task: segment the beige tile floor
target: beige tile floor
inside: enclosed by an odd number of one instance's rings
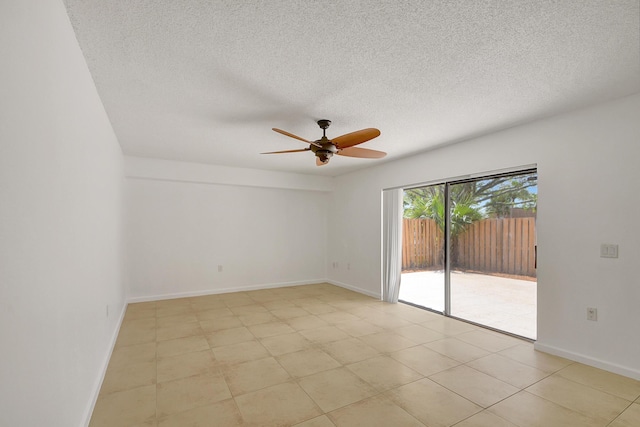
[[[533,350],[533,344],[403,304],[389,304],[328,284],[311,285],[133,304],[129,304],[91,421],[90,427],[304,426],[309,427],[350,426],[372,426],[547,427],[596,426],[623,427],[640,426],[640,382]]]

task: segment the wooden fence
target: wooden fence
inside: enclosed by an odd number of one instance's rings
[[[403,270],[410,269],[443,269],[443,251],[444,235],[434,220],[430,219],[411,219],[403,218],[403,226],[402,237],[403,241],[402,256],[402,266]]]
[[[451,262],[452,268],[471,271],[535,277],[535,218],[497,218],[486,219],[472,223],[464,232],[454,238],[451,247]],[[403,221],[403,239],[402,264],[403,270],[412,269],[443,269],[443,233],[432,219],[404,219]]]

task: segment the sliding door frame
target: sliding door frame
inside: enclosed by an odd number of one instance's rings
[[[403,191],[411,189],[437,185],[444,185],[444,237],[445,241],[444,248],[444,311],[442,312],[410,303],[409,304],[438,313],[442,313],[445,316],[479,326],[502,333],[531,341],[535,340],[495,328],[488,325],[481,324],[451,315],[451,209],[451,193],[450,186],[453,185],[478,181],[480,180],[521,175],[533,173],[537,174],[537,165],[527,165],[522,167],[506,169],[499,171],[481,173],[431,182],[422,184],[418,184],[401,187]]]
[[[450,317],[451,317],[451,276],[450,261],[451,257],[450,244],[451,231],[450,216],[450,208],[451,204],[450,195],[450,183],[445,181],[444,186],[444,283],[444,315]]]

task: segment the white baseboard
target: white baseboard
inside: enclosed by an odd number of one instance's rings
[[[100,390],[106,374],[109,362],[111,358],[115,345],[127,308],[127,303],[125,300],[117,323],[111,337],[108,349],[109,349],[102,363],[100,375],[97,380],[88,406],[84,415],[84,426],[88,427],[99,395]]]
[[[156,301],[171,299],[202,296],[209,295],[238,292],[256,290],[315,284],[323,283],[327,283],[347,289],[379,299],[381,298],[381,294],[350,285],[342,282],[326,279],[315,279],[311,280],[288,282],[272,283],[253,285],[222,288],[192,291],[142,296],[131,296],[127,298],[127,303],[132,303]]]
[[[271,283],[245,286],[237,286],[225,288],[208,289],[204,290],[192,291],[154,295],[128,297],[126,302],[130,303],[145,302],[181,298],[238,292],[266,289],[285,287],[316,284],[321,283],[331,283],[324,279],[316,279],[314,280],[310,280],[290,282]]]
[[[328,279],[324,282],[328,283],[347,289],[366,295],[379,299],[381,299],[381,295],[378,291],[378,293],[367,290],[357,287],[341,282],[333,280],[328,280]]]
[[[562,349],[554,346],[544,344],[539,342],[534,342],[534,348],[537,350],[568,359],[611,372],[638,380],[640,380],[640,370],[635,369],[623,366],[581,354]]]

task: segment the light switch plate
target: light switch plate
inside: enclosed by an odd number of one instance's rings
[[[600,257],[607,258],[618,258],[618,245],[614,244],[601,244],[600,251]]]

